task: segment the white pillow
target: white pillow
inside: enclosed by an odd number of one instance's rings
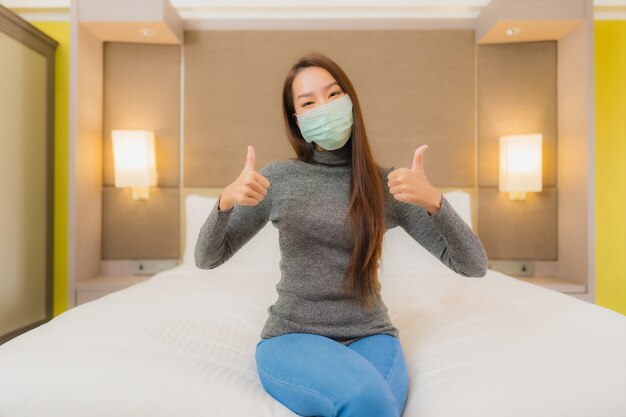
[[[213,270],[223,272],[236,272],[279,271],[280,251],[278,237],[278,231],[269,220],[268,223],[229,259]],[[197,269],[195,265],[194,252],[200,229],[217,203],[217,197],[210,197],[192,194],[185,198],[185,234],[184,253],[182,265]]]
[[[195,194],[190,194],[185,199],[185,226],[183,265],[195,266],[194,253],[195,246],[200,229],[213,207],[217,201],[217,197],[208,197]]]
[[[421,245],[401,227],[399,226],[387,231],[384,236],[382,253],[381,258],[381,270],[385,273],[441,272],[449,272],[450,269]],[[444,196],[454,209],[467,224],[472,228],[471,215],[470,196],[467,192],[457,190],[444,193]]]
[[[459,190],[456,190],[444,193],[446,199],[465,222],[473,229],[471,214],[471,203],[470,194],[467,192]]]
[[[450,271],[447,267],[417,242],[401,227],[397,227],[386,232],[384,237],[380,271],[386,273],[400,273],[422,271]],[[226,262],[215,269],[221,271],[245,272],[264,271],[279,271],[280,252],[278,237],[278,231],[269,221],[263,229],[259,232]],[[192,194],[185,198],[185,234],[184,253],[182,265],[196,269],[194,257],[194,251],[200,228],[217,203],[217,197],[210,197]],[[468,225],[472,228],[471,215],[470,196],[467,192],[456,190],[443,194],[455,210]]]

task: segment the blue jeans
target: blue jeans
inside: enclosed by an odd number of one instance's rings
[[[398,338],[387,334],[379,334],[366,337],[346,345],[320,335],[301,333],[290,333],[279,336],[260,340],[256,346],[256,364],[261,383],[270,395],[297,414],[304,416],[345,417],[398,417],[402,415],[408,393],[408,376],[403,351]]]

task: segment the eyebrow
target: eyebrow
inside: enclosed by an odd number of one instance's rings
[[[338,82],[335,81],[327,85],[324,89],[325,90],[329,89],[330,87],[334,85],[338,85]],[[301,97],[310,96],[313,94],[311,93],[305,93],[298,95],[297,99],[300,99]]]

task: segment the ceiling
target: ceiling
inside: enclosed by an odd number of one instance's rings
[[[266,20],[270,24],[279,21],[298,21],[319,19],[379,21],[386,20],[402,21],[419,20],[459,21],[475,19],[491,0],[169,0],[185,23],[186,28],[202,21],[225,22],[253,20]],[[70,0],[0,0],[0,4],[15,11],[28,20],[46,15],[50,19],[69,19]],[[594,12],[596,18],[613,19],[626,19],[626,0],[594,0]]]
[[[180,26],[170,31],[177,32],[179,38],[183,30],[227,30],[232,29],[275,30],[330,29],[339,30],[376,29],[476,29],[481,42],[493,43],[542,39],[558,39],[578,24],[580,19],[571,17],[566,10],[577,4],[580,15],[585,0],[577,2],[569,0],[526,0],[524,10],[518,7],[523,3],[515,0],[440,0],[169,0],[169,5],[163,0],[81,0],[81,23],[83,10],[89,8],[93,11],[112,9],[117,16],[116,25],[109,25],[97,16],[91,29],[104,39],[123,32],[136,33],[145,26],[143,19],[135,19],[138,28],[129,28],[130,23],[124,15],[128,6],[135,3],[135,10],[160,4],[170,11],[170,18],[178,20]],[[70,0],[0,0],[0,4],[12,10],[25,19],[32,21],[69,21]],[[595,20],[626,20],[626,0],[593,0]],[[518,30],[523,29],[523,35],[514,40],[503,35],[504,31],[514,27]],[[509,12],[508,19],[504,19],[500,10],[502,3]],[[541,5],[541,10],[546,10],[545,16],[534,8],[533,1]],[[520,16],[529,11],[535,15],[519,17],[517,11],[510,13],[512,9],[519,10]],[[132,41],[149,41],[135,34]],[[480,28],[485,25],[484,21],[488,21],[489,32]],[[165,27],[165,23],[148,19]],[[547,11],[551,4],[553,10],[552,15]],[[118,23],[126,21],[123,26]]]

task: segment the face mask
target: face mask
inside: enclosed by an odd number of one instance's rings
[[[344,96],[305,113],[297,116],[299,127],[302,134],[307,143],[314,142],[326,150],[334,150],[343,147],[350,137],[352,130],[353,122],[352,103],[349,95],[345,94]]]

